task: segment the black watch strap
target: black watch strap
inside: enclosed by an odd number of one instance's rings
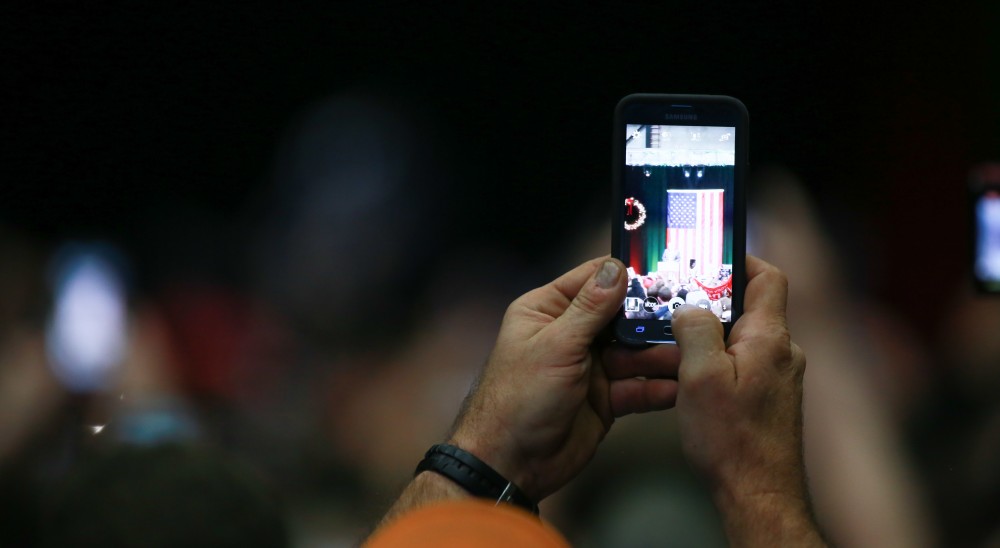
[[[425,471],[434,471],[450,479],[474,496],[491,499],[498,503],[510,503],[526,509],[536,515],[539,513],[538,506],[531,500],[512,482],[506,479],[488,465],[470,453],[451,445],[439,444],[431,447],[416,468],[415,475]]]

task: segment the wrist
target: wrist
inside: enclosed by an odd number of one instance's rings
[[[726,488],[719,488],[713,494],[713,499],[723,521],[727,537],[732,546],[772,546],[777,545],[820,546],[824,545],[813,515],[806,489],[787,491],[754,491]]]
[[[418,508],[441,501],[463,499],[471,496],[464,490],[446,477],[431,471],[425,471],[417,474],[390,509],[382,520],[380,526],[390,521],[399,515]]]
[[[452,499],[460,499],[472,497],[466,491],[447,478],[440,474],[429,470],[421,472],[414,476],[412,483],[419,492],[423,493],[424,497],[429,502]]]
[[[507,480],[513,483],[530,498],[537,502],[540,498],[536,490],[537,486],[536,475],[532,473],[524,457],[517,452],[515,442],[505,441],[503,437],[494,435],[488,436],[471,435],[460,429],[446,442],[471,454],[493,469]]]
[[[537,515],[539,511],[534,499],[530,497],[513,481],[505,477],[477,456],[452,444],[440,444],[431,447],[417,467],[417,471],[434,471],[447,478],[474,496],[491,500],[497,504],[510,503]]]

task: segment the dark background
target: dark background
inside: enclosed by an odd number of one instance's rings
[[[568,2],[461,5],[437,1],[411,4],[307,2],[223,5],[188,2],[154,5],[117,2],[70,8],[38,3],[6,3],[0,13],[2,145],[0,149],[0,224],[48,239],[87,233],[119,240],[136,258],[140,272],[180,245],[148,224],[175,225],[177,238],[199,240],[184,232],[184,212],[211,219],[223,234],[238,235],[261,191],[270,184],[275,145],[295,115],[326,97],[353,88],[384,95],[434,121],[430,135],[452,176],[421,190],[439,197],[442,211],[463,213],[474,204],[489,204],[488,210],[451,227],[434,247],[436,254],[469,242],[500,248],[535,261],[560,239],[605,218],[610,170],[611,113],[618,98],[632,92],[718,93],[740,97],[751,112],[751,163],[788,166],[803,179],[838,241],[856,258],[855,281],[915,319],[925,315],[926,303],[914,298],[929,280],[949,285],[966,283],[965,177],[970,164],[998,157],[997,48],[990,36],[998,11],[986,1],[939,6],[905,3],[772,2],[760,5],[652,1],[591,8]],[[239,268],[229,265],[222,276],[239,283]],[[202,243],[202,256],[213,256],[211,244]]]
[[[974,374],[915,375],[891,369],[878,396],[915,384],[924,400],[904,406],[910,442],[930,487],[946,539],[979,539],[994,531],[998,480],[988,442],[995,439],[996,352],[987,347],[996,312],[981,301],[948,317],[949,301],[969,291],[967,176],[971,165],[1000,158],[1000,6],[994,0],[926,5],[915,2],[634,2],[592,7],[577,3],[107,2],[75,7],[41,2],[0,4],[0,242],[30,240],[38,254],[21,253],[44,263],[45,252],[67,239],[106,239],[121,246],[133,264],[137,289],[159,296],[163,304],[184,308],[164,287],[185,277],[240,289],[253,287],[253,260],[268,261],[314,315],[301,324],[348,323],[366,329],[350,299],[392,296],[393,316],[423,319],[420,287],[437,284],[473,293],[464,272],[447,266],[483,265],[474,283],[494,283],[503,297],[572,267],[568,260],[609,218],[612,112],[618,100],[631,92],[728,94],[743,100],[750,112],[751,175],[773,165],[791,169],[802,180],[822,223],[846,260],[850,296],[869,299],[899,313],[920,340],[959,340],[934,367],[944,370],[965,360]],[[334,97],[369,97],[420,120],[417,150],[431,157],[401,196],[373,211],[369,223],[352,217],[317,234],[347,233],[327,258],[323,247],[292,268],[280,260],[282,247],[303,240],[269,207],[297,191],[279,175],[281,145],[306,114]],[[389,348],[380,332],[365,337],[320,324],[304,344],[273,342],[255,331],[247,348],[293,348],[291,357],[278,352],[258,360],[289,365],[285,385],[247,367],[246,376],[267,388],[236,405],[242,421],[213,417],[235,446],[254,448],[288,483],[339,493],[367,527],[378,510],[368,512],[357,467],[329,472],[333,442],[310,432],[359,432],[340,457],[376,445],[367,422],[344,425],[329,418],[341,409],[329,402],[361,389],[349,409],[393,409],[364,361],[319,359],[311,346]],[[255,324],[249,307],[234,305],[223,318],[180,311],[178,347],[240,338],[237,329]],[[447,338],[413,379],[464,374],[436,357],[459,345]],[[287,387],[317,386],[315,379],[347,380],[344,393],[322,388],[314,401]],[[358,247],[399,239],[367,256],[403,256],[374,265],[355,265]],[[396,451],[408,477],[413,460],[391,435],[379,456]],[[442,391],[467,383],[409,386],[410,376],[396,394]],[[220,367],[213,345],[203,361],[184,361],[194,372]],[[816,328],[832,340],[859,340],[845,328]],[[272,248],[255,249],[268,226],[279,226]],[[42,287],[4,287],[4,302]],[[0,275],[24,258],[0,253]],[[385,136],[383,126],[358,137],[366,145]],[[369,272],[389,273],[378,284],[364,284]],[[312,455],[312,467],[294,461],[299,451]],[[963,457],[985,455],[976,470]]]

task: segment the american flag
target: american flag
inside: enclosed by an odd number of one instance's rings
[[[723,210],[724,206],[724,189],[711,189],[709,190],[668,190],[666,247],[678,253],[679,257],[679,273],[682,281],[687,281],[690,277],[705,274],[717,274],[722,265],[724,234]],[[694,268],[689,267],[692,259],[696,260]]]

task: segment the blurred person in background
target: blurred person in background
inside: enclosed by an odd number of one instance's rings
[[[940,518],[944,537],[958,546],[1000,546],[1000,423],[1000,335],[1000,295],[976,293],[967,282],[954,285],[959,289],[942,292],[946,304],[941,307],[945,328],[936,339],[935,355],[940,364],[933,378],[934,390],[923,402],[911,425],[913,446],[932,493],[932,507]]]
[[[57,383],[45,363],[44,325],[46,318],[48,302],[44,285],[44,247],[25,236],[0,226],[0,297],[0,465],[6,464],[55,409],[61,399]]]
[[[904,427],[919,401],[925,397],[930,369],[928,348],[897,317],[878,305],[853,278],[864,276],[865,264],[840,255],[796,176],[780,167],[758,171],[752,184],[749,236],[751,251],[781,268],[790,277],[788,316],[797,341],[810,358],[804,382],[805,459],[817,514],[832,543],[847,546],[934,546],[941,532],[929,509],[927,489],[905,444]]]
[[[221,419],[260,374],[254,366],[271,342],[260,336],[261,315],[246,303],[253,301],[234,289],[224,290],[200,261],[186,261],[152,238],[144,241],[169,268],[152,274],[145,263],[137,276],[131,267],[135,261],[118,246],[102,240],[34,240],[3,229],[0,239],[4,260],[0,269],[0,448],[0,505],[6,517],[0,526],[0,545],[31,546],[49,539],[53,545],[122,545],[110,541],[118,532],[113,520],[126,524],[130,546],[147,534],[147,545],[184,534],[207,538],[205,529],[184,529],[185,519],[224,510],[226,497],[240,499],[240,489],[253,489],[251,481],[213,473],[221,493],[215,499],[198,490],[198,476],[184,476],[185,462],[223,472],[231,465],[226,452],[240,448],[218,427],[233,424]],[[189,508],[186,517],[176,512],[175,536],[166,535],[152,524],[178,506]],[[168,497],[158,500],[155,479],[186,484]],[[56,497],[77,479],[99,469],[101,478],[82,481],[73,496]],[[174,457],[141,463],[167,443],[179,449]],[[168,465],[179,471],[173,478],[146,473]],[[81,539],[79,526],[90,529],[90,543]],[[141,239],[149,236],[149,225],[136,227]],[[154,229],[169,234],[172,223]],[[193,444],[206,446],[204,454],[193,450]],[[284,518],[275,509],[272,520]]]
[[[446,149],[438,126],[394,95],[365,87],[333,95],[304,110],[290,125],[277,149],[272,183],[247,212],[253,228],[250,254],[251,290],[284,320],[292,341],[284,357],[294,365],[269,388],[269,397],[240,409],[245,421],[239,436],[254,447],[287,482],[294,528],[302,542],[352,544],[361,537],[410,475],[414,461],[425,449],[425,439],[441,436],[460,405],[462,393],[493,344],[503,310],[533,271],[515,258],[498,254],[486,246],[475,248],[460,245],[476,212],[469,203],[449,214],[456,205],[446,193],[451,182],[448,170],[460,148]]]
[[[33,463],[40,453],[46,433],[57,422],[68,397],[46,364],[44,327],[49,300],[45,296],[44,272],[46,249],[41,243],[22,233],[0,225],[0,349],[0,515],[0,545],[29,545],[36,537],[38,529],[38,505],[40,501]]]
[[[516,257],[500,256],[487,248],[454,248],[464,225],[439,214],[447,172],[434,139],[436,128],[390,98],[367,90],[335,96],[306,112],[293,125],[277,154],[273,184],[235,223],[180,199],[163,199],[137,209],[133,231],[122,238],[137,269],[139,290],[127,296],[123,326],[127,333],[121,357],[111,362],[97,385],[76,394],[52,377],[42,335],[48,304],[38,306],[34,363],[26,364],[29,375],[5,366],[3,389],[18,393],[0,405],[27,405],[3,417],[12,421],[1,442],[29,469],[48,468],[17,493],[26,496],[59,481],[95,449],[117,443],[143,445],[206,443],[240,456],[279,484],[289,511],[291,536],[297,544],[326,543],[351,546],[367,529],[411,471],[413,459],[425,449],[423,440],[443,432],[461,403],[461,393],[492,346],[503,308],[533,275]],[[39,252],[37,271],[10,281],[15,294],[34,283],[42,296],[44,252]],[[46,382],[51,399],[21,388],[36,376]],[[49,400],[54,424],[43,425],[45,413],[30,411]],[[39,438],[37,453],[26,452],[24,438]],[[12,496],[12,506],[20,506],[24,499]]]
[[[40,525],[40,546],[164,547],[189,546],[282,548],[291,545],[284,510],[274,488],[255,469],[223,452],[203,445],[168,443],[147,445],[121,444],[84,456],[55,487],[42,513]]]
[[[427,216],[432,209],[404,191],[421,170],[371,171],[366,165],[393,166],[411,140],[393,141],[406,125],[369,100],[349,96],[317,109],[325,123],[305,124],[318,143],[291,147],[301,178],[277,176],[278,181],[301,181],[276,191],[285,198],[270,201],[257,251],[259,299],[231,291],[192,289],[162,293],[160,306],[135,306],[129,359],[142,366],[124,368],[129,385],[125,407],[144,401],[197,401],[198,421],[180,420],[181,431],[208,426],[205,435],[247,454],[281,480],[292,501],[293,525],[300,539],[354,541],[408,474],[427,437],[443,432],[461,401],[458,387],[466,385],[489,350],[509,288],[495,285],[497,275],[516,287],[526,276],[510,258],[465,250],[460,259],[445,260]],[[819,364],[807,375],[806,438],[817,502],[831,536],[859,546],[887,538],[907,538],[916,543],[933,540],[933,525],[923,519],[922,496],[898,447],[893,422],[920,393],[920,362],[913,353],[893,354],[912,347],[904,331],[872,314],[861,315],[891,337],[861,337],[838,343],[827,338],[852,332],[834,296],[849,286],[836,280],[835,262],[792,179],[771,175],[778,200],[761,200],[754,241],[758,252],[793,272],[789,313]],[[616,538],[614,528],[636,530],[656,513],[633,511],[651,502],[685,509],[680,520],[693,529],[714,530],[709,505],[687,504],[698,497],[682,474],[659,475],[663,482],[679,486],[677,499],[634,497],[617,481],[605,522],[577,517],[597,513],[602,497],[552,498],[554,519],[578,524],[580,531],[604,530],[591,538]],[[639,435],[650,448],[649,456],[664,454],[662,437],[651,436],[644,419],[625,421],[609,439]],[[597,475],[608,462],[644,468],[635,458],[611,451],[592,467]],[[371,186],[349,208],[339,202],[365,176],[376,176]],[[860,342],[870,344],[883,359],[846,354]],[[337,128],[354,137],[381,128],[361,149]],[[913,371],[914,386],[892,381],[895,370]],[[336,257],[355,256],[361,268],[349,269]],[[371,231],[365,221],[372,211],[384,213]],[[180,403],[169,415],[183,418],[190,403]],[[883,399],[862,387],[869,382],[882,387]],[[842,481],[840,474],[865,474],[865,481]],[[107,435],[130,423],[120,419]],[[822,420],[833,421],[832,428],[815,427]],[[389,330],[393,344],[379,344]],[[423,317],[406,319],[422,306]],[[393,154],[367,158],[359,152]],[[788,258],[809,256],[808,265]],[[859,414],[848,422],[844,413]]]

